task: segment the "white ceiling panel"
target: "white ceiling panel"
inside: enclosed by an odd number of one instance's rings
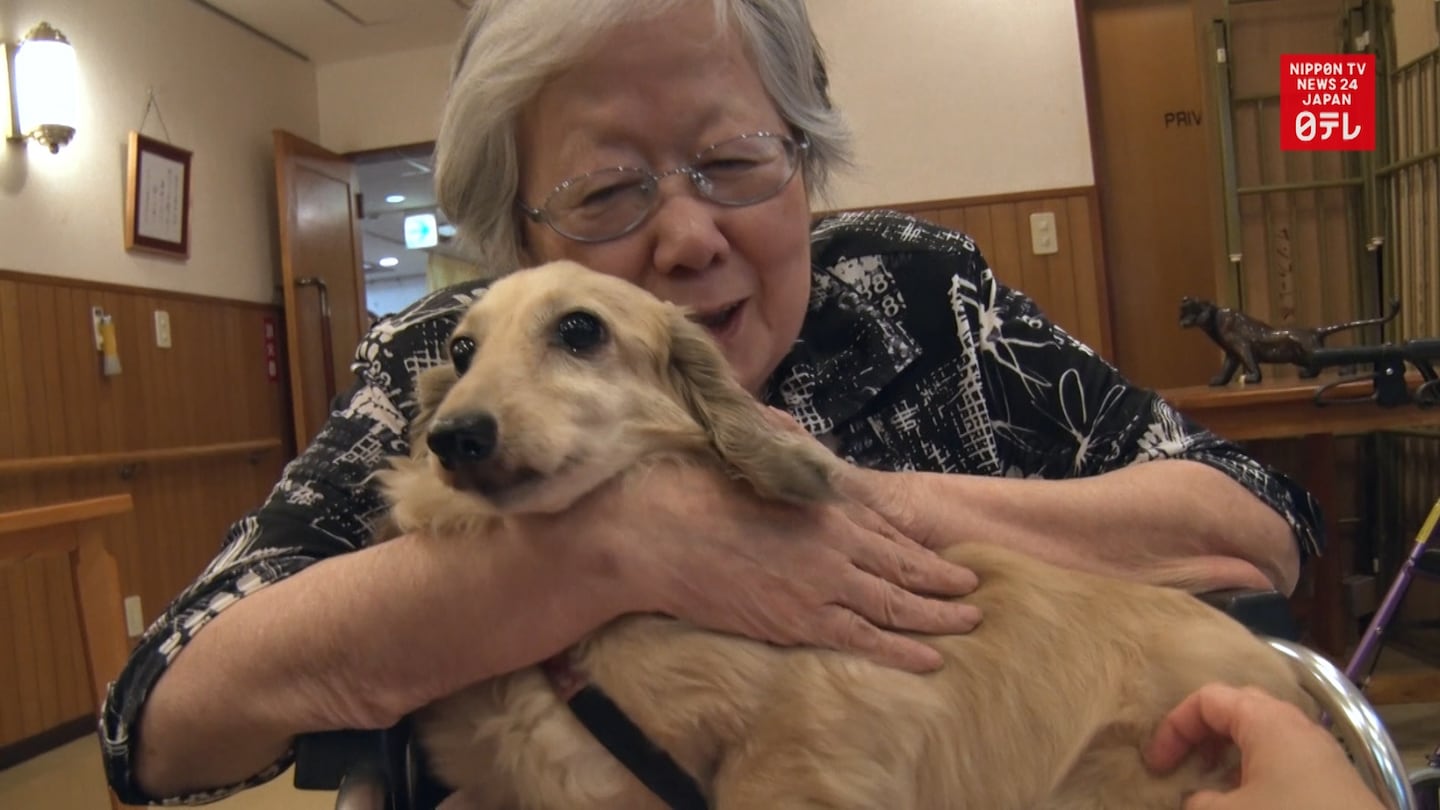
[[[281,43],[317,63],[329,63],[418,48],[453,44],[459,37],[468,3],[463,0],[193,0],[217,10]]]
[[[326,3],[344,11],[348,15],[370,25],[392,23],[405,17],[408,12],[414,8],[415,4],[404,0],[322,0]]]

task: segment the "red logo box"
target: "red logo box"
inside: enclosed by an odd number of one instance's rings
[[[1280,126],[1282,150],[1369,151],[1375,149],[1376,92],[1375,75],[1376,60],[1373,54],[1282,55],[1280,66]]]

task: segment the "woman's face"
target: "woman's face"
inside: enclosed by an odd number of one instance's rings
[[[717,37],[710,3],[690,3],[648,22],[622,27],[599,43],[596,55],[553,79],[526,109],[519,126],[520,200],[538,208],[560,182],[598,169],[620,166],[644,168],[659,173],[690,163],[702,148],[746,133],[789,132],[735,34]],[[742,385],[756,393],[797,339],[810,289],[809,205],[800,171],[773,198],[746,207],[728,207],[705,200],[685,175],[673,175],[660,182],[658,205],[638,229],[608,242],[584,243],[563,237],[545,224],[525,221],[523,235],[529,260],[535,263],[565,258],[637,284],[658,297],[691,308],[720,345]]]

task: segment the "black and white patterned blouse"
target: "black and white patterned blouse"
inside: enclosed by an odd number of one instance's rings
[[[799,341],[771,379],[766,396],[851,461],[875,469],[1054,478],[1089,476],[1154,459],[1185,458],[1213,466],[1241,484],[1287,519],[1304,557],[1320,551],[1322,526],[1314,499],[1289,480],[1260,466],[1234,446],[1196,427],[1150,391],[1129,386],[1113,368],[1044,317],[1030,300],[998,283],[970,238],[888,211],[825,218],[813,230],[813,284],[808,313]],[[390,455],[407,453],[406,427],[416,410],[411,384],[414,374],[442,362],[442,350],[461,313],[484,292],[473,284],[437,292],[378,324],[362,341],[353,366],[360,381],[345,407],[333,414],[312,445],[289,465],[264,506],[234,524],[219,555],[149,629],[107,697],[101,727],[108,777],[122,801],[182,804],[205,802],[272,778],[288,767],[288,757],[242,785],[184,797],[154,797],[142,795],[133,780],[133,728],[153,684],[194,633],[234,602],[317,561],[361,547],[383,503],[366,478]]]

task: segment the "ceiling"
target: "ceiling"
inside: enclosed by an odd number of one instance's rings
[[[263,36],[284,49],[318,64],[357,59],[392,52],[454,43],[463,25],[464,15],[472,0],[193,0]]]

